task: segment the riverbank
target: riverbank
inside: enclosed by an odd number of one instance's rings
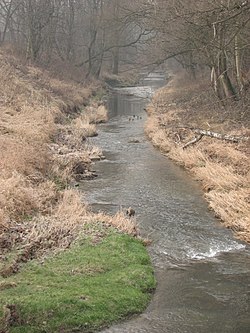
[[[93,226],[89,225],[89,232],[98,232],[99,238],[86,237],[86,231],[83,230],[83,236],[70,249],[44,261],[43,265],[36,262],[30,262],[19,274],[0,282],[1,302],[5,322],[2,323],[1,332],[92,332],[133,314],[139,313],[144,310],[150,298],[150,293],[155,285],[150,259],[145,250],[144,245],[133,238],[96,224],[95,230],[91,230]]]
[[[71,319],[64,323],[65,310],[70,303],[70,314],[80,313],[79,300],[75,303],[75,294],[69,291],[67,297],[59,291],[65,287],[65,281],[71,282],[76,278],[68,272],[63,278],[61,268],[63,263],[73,269],[75,248],[83,252],[86,259],[75,264],[82,267],[77,274],[76,290],[87,277],[91,284],[91,275],[88,270],[95,258],[91,249],[96,249],[96,257],[100,257],[100,252],[104,244],[109,241],[110,232],[113,232],[113,240],[107,247],[107,252],[115,243],[116,251],[113,255],[119,257],[120,266],[109,267],[113,253],[103,253],[107,265],[101,271],[93,269],[96,275],[109,271],[118,277],[110,282],[110,288],[114,290],[119,283],[124,284],[118,272],[122,270],[122,257],[134,256],[130,266],[126,264],[131,273],[125,273],[129,286],[136,271],[138,284],[125,299],[126,306],[121,306],[117,312],[107,311],[116,302],[124,304],[116,293],[111,298],[104,292],[101,305],[107,314],[99,313],[98,321],[94,320],[96,312],[94,299],[107,279],[105,274],[96,290],[93,283],[93,294],[90,298],[93,303],[88,314],[88,330],[95,329],[130,314],[137,313],[145,307],[151,291],[154,287],[154,280],[147,252],[138,236],[138,229],[134,219],[127,219],[122,211],[113,216],[92,213],[82,198],[84,194],[77,190],[79,181],[91,179],[97,176],[93,169],[94,161],[104,158],[100,149],[90,144],[87,137],[98,135],[96,125],[107,120],[107,111],[100,99],[104,92],[99,82],[79,82],[68,78],[64,80],[56,74],[37,67],[25,65],[10,52],[1,51],[0,56],[1,103],[0,130],[0,185],[0,288],[1,292],[0,311],[1,332],[38,331],[42,325],[46,326],[48,332],[67,331],[80,327],[80,320],[85,322],[86,318]],[[54,302],[45,309],[42,298],[35,298],[41,292],[55,295]],[[143,288],[139,281],[150,281],[148,287]],[[55,289],[53,289],[52,276],[57,276]],[[44,268],[49,262],[54,262],[48,271]],[[51,315],[57,313],[56,325]],[[37,327],[31,327],[34,317]],[[100,232],[100,224],[106,231]],[[140,261],[143,254],[145,265]],[[72,263],[66,262],[71,255]],[[133,268],[138,263],[138,270]],[[141,297],[136,293],[141,291]],[[123,246],[124,240],[127,246]]]
[[[195,136],[195,129],[230,135],[232,137],[249,137],[249,117],[248,113],[249,103],[245,98],[244,105],[234,104],[223,108],[216,99],[209,84],[202,77],[195,82],[188,81],[184,76],[180,75],[173,78],[167,86],[157,91],[147,109],[149,117],[145,126],[146,133],[154,145],[170,158],[191,172],[198,181],[200,181],[210,208],[214,211],[216,216],[221,220],[226,227],[232,229],[239,239],[250,242],[250,222],[249,213],[250,209],[249,194],[249,140],[241,140],[234,142],[206,136],[202,136],[191,143]]]

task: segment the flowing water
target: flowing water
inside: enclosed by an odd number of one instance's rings
[[[163,84],[163,77],[158,74],[151,74],[151,76],[143,80],[143,86],[139,87],[118,89],[111,95],[109,101],[110,119],[108,123],[99,127],[99,136],[92,141],[103,149],[106,159],[94,165],[100,177],[88,182],[84,182],[81,186],[94,210],[102,210],[113,213],[122,208],[132,206],[135,210],[142,234],[153,240],[149,250],[155,270],[157,286],[151,302],[145,312],[137,317],[102,331],[107,332],[189,333],[250,333],[250,247],[234,239],[230,231],[222,227],[209,210],[201,192],[200,187],[188,174],[154,149],[144,136],[143,127],[147,116],[143,110],[154,89]]]

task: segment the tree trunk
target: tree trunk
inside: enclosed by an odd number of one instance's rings
[[[236,99],[236,92],[229,77],[228,73],[227,60],[225,48],[226,41],[225,40],[225,30],[226,28],[224,23],[220,23],[220,28],[219,41],[220,49],[218,57],[218,79],[223,90],[226,99]]]
[[[118,75],[119,73],[119,49],[118,47],[114,49],[113,54],[113,74]]]
[[[3,44],[5,40],[6,34],[9,27],[10,21],[12,16],[14,12],[14,10],[12,10],[13,2],[14,1],[10,1],[8,5],[8,8],[6,8],[6,19],[4,24],[4,28],[2,34],[0,34],[0,44]]]
[[[223,102],[225,98],[224,92],[221,85],[220,81],[218,79],[218,68],[215,68],[215,66],[213,66],[211,72],[211,82],[214,90],[220,101],[223,103]]]
[[[67,48],[67,61],[74,60],[74,50],[73,46],[74,28],[75,17],[74,4],[72,3],[71,2],[68,11],[69,9],[69,16],[68,21],[69,19],[68,27],[68,31]]]
[[[224,50],[222,50],[219,57],[219,70],[220,76],[219,74],[219,79],[221,82],[225,96],[226,98],[231,99],[236,99],[236,92],[229,77],[228,72],[226,55]]]
[[[120,41],[119,31],[119,27],[117,26],[115,31],[114,42],[117,47],[114,48],[113,53],[113,74],[118,75],[119,73],[119,65],[120,51],[118,46]],[[119,17],[119,0],[115,0],[114,11],[114,17],[117,21]]]
[[[94,48],[97,36],[97,30],[93,30],[95,31],[92,31],[92,37],[88,50],[88,65],[89,65],[87,76],[86,74],[87,78],[91,73],[92,75],[93,69],[93,64],[92,60],[93,54],[93,48]]]
[[[244,87],[242,78],[241,67],[241,59],[240,55],[239,40],[238,35],[236,35],[235,38],[235,63],[236,75],[239,92],[240,96],[241,95]]]

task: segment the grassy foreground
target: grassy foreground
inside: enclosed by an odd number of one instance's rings
[[[0,279],[0,313],[2,317],[0,329],[1,332],[37,332],[91,332],[127,316],[141,312],[146,306],[150,298],[150,292],[155,288],[155,281],[149,257],[143,244],[130,236],[111,231],[101,241],[94,243],[86,239],[79,240],[70,250],[60,253],[43,264],[34,261],[27,264],[18,274],[6,279]]]

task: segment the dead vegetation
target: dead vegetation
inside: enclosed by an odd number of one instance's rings
[[[250,209],[249,166],[249,123],[249,116],[246,111],[249,106],[248,100],[242,107],[235,104],[224,107],[214,99],[212,90],[202,79],[194,83],[187,81],[184,77],[179,75],[174,78],[167,86],[157,92],[147,109],[149,116],[145,130],[154,145],[176,162],[192,172],[197,180],[201,182],[205,193],[205,197],[218,218],[222,220],[225,226],[232,229],[240,239],[250,242],[250,220],[249,213]],[[206,136],[194,141],[195,134],[191,128],[199,128],[209,131],[218,132],[227,135],[246,138],[235,143]],[[193,140],[193,145],[186,145]]]
[[[0,275],[5,278],[17,273],[22,265],[30,260],[39,258],[41,260],[47,256],[68,248],[75,241],[81,237],[88,235],[92,237],[93,242],[100,241],[100,232],[95,233],[91,226],[101,224],[106,228],[112,227],[122,232],[135,236],[139,236],[139,234],[135,221],[128,219],[122,211],[112,216],[102,213],[94,214],[84,202],[80,193],[75,190],[70,189],[61,191],[60,197],[51,214],[43,215],[38,215],[31,220],[13,224],[5,228],[0,235],[0,247],[2,250],[0,266]]]
[[[8,55],[0,51],[0,79],[2,83],[1,87],[0,108],[0,272],[2,276],[6,277],[18,271],[20,265],[34,258],[39,258],[59,249],[66,249],[82,233],[84,225],[95,222],[101,222],[133,235],[135,234],[135,225],[121,214],[114,217],[102,215],[94,215],[85,204],[80,193],[75,190],[69,189],[69,185],[72,180],[80,180],[92,178],[96,176],[92,168],[93,161],[103,158],[101,150],[89,144],[88,137],[97,135],[96,124],[107,121],[107,110],[102,104],[92,100],[92,95],[99,86],[95,82],[86,87],[71,80],[64,81],[51,77],[50,73],[35,67],[22,65],[14,56]]]

